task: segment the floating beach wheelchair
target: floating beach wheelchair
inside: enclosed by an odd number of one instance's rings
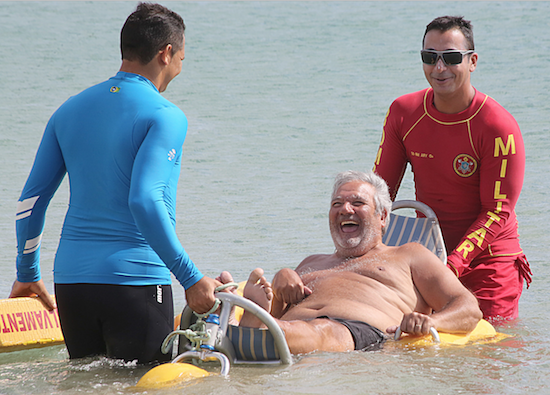
[[[137,384],[137,388],[157,388],[175,385],[193,378],[209,376],[207,371],[190,364],[181,362],[185,360],[218,361],[221,365],[220,375],[227,376],[232,364],[292,364],[292,358],[284,334],[271,315],[255,303],[235,294],[217,292],[216,297],[218,301],[211,311],[217,311],[218,303],[222,306],[219,316],[215,314],[197,315],[187,306],[182,313],[179,328],[168,336],[163,345],[163,352],[171,352],[173,341],[178,338],[178,355],[172,362],[157,366],[144,375]],[[413,209],[425,216],[418,218],[391,213],[389,222],[382,240],[386,245],[397,246],[412,242],[420,243],[434,253],[445,265],[447,258],[445,245],[436,215],[428,206],[420,202],[409,200],[393,202],[392,211],[400,209]],[[473,342],[483,343],[500,341],[509,335],[497,333],[491,324],[482,319],[473,331],[465,335],[461,334],[438,333],[433,327],[430,331],[431,336],[401,336],[401,330],[396,331],[394,340],[385,344],[391,347],[395,346],[408,348],[435,345],[463,345]],[[230,312],[234,306],[242,308],[258,317],[267,327],[267,329],[248,328],[229,325]],[[244,287],[244,281],[240,285]]]

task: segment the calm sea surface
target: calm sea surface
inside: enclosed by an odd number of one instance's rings
[[[332,252],[327,217],[329,193],[335,173],[349,169],[366,170],[372,168],[387,107],[397,96],[426,87],[418,54],[425,25],[437,15],[460,14],[473,21],[479,63],[472,80],[476,88],[496,99],[516,117],[526,141],[527,167],[523,191],[517,207],[522,244],[534,271],[534,281],[521,298],[519,319],[498,329],[513,336],[500,344],[409,351],[389,348],[375,353],[318,353],[296,358],[292,367],[233,367],[229,378],[211,377],[184,389],[157,393],[296,394],[338,393],[353,394],[546,394],[550,392],[549,287],[549,189],[550,53],[549,2],[168,2],[168,6],[183,15],[187,26],[186,59],[181,73],[164,94],[188,115],[189,123],[178,200],[178,231],[181,241],[202,272],[212,277],[227,269],[240,281],[255,267],[263,267],[269,278],[282,267],[294,267],[309,254]],[[7,298],[15,275],[14,210],[48,118],[68,97],[115,74],[120,66],[119,31],[126,17],[135,8],[136,2],[1,2],[0,11],[0,298]],[[64,346],[0,354],[0,394],[106,394],[127,393],[147,369],[104,358],[69,362]],[[49,290],[53,292],[52,264],[67,203],[68,188],[65,182],[50,205],[42,247],[42,273]],[[398,198],[413,198],[411,175],[407,175]],[[174,285],[177,310],[184,305],[183,289]]]

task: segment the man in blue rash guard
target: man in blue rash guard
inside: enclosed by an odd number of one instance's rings
[[[183,145],[187,129],[187,119],[181,110],[160,95],[172,79],[180,73],[184,56],[184,22],[179,15],[157,4],[141,3],[126,21],[121,32],[122,67],[115,76],[67,100],[53,115],[47,125],[30,174],[18,202],[16,228],[18,246],[17,277],[9,297],[38,296],[48,309],[57,308],[41,279],[39,261],[40,245],[47,206],[67,172],[70,183],[70,202],[54,264],[54,280],[58,311],[67,348],[71,358],[101,355],[146,363],[170,358],[160,352],[161,343],[174,326],[170,270],[185,288],[188,305],[198,313],[205,313],[215,304],[214,288],[221,283],[201,274],[180,243],[175,232],[175,202]]]

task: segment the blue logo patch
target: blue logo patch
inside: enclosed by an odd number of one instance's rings
[[[454,159],[453,164],[454,169],[457,175],[464,177],[468,177],[472,175],[476,171],[477,167],[477,161],[471,156],[467,154],[460,154]]]

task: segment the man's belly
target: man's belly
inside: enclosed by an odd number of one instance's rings
[[[334,318],[351,319],[365,322],[383,331],[390,326],[400,324],[404,311],[413,311],[401,299],[397,293],[386,286],[377,281],[357,274],[352,275],[348,273],[340,276],[336,274],[312,281],[308,284],[314,292],[298,304],[293,306],[280,318],[285,321],[298,320],[311,320],[323,316]]]

